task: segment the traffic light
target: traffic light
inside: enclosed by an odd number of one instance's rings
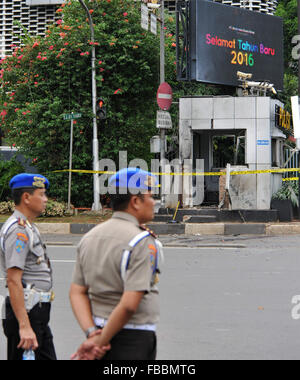
[[[105,104],[103,99],[102,98],[98,98],[97,101],[96,113],[98,118],[101,120],[105,120],[106,118],[106,108],[104,104]]]

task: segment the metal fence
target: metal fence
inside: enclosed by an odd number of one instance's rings
[[[298,154],[297,152],[294,152],[287,148],[285,148],[284,151],[284,164],[285,162],[284,168],[288,169],[297,168],[299,167],[299,163]],[[298,171],[294,171],[296,172],[288,172],[283,174],[283,179],[288,178],[295,178],[299,176]]]

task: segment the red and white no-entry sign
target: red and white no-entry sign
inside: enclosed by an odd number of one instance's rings
[[[170,109],[172,102],[172,89],[168,83],[164,82],[159,87],[157,93],[157,103],[160,109],[166,111]]]

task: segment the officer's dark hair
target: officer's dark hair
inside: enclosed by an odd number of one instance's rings
[[[128,207],[130,201],[133,196],[137,196],[141,198],[142,199],[144,199],[144,194],[139,193],[134,195],[129,193],[127,194],[112,194],[110,197],[110,204],[113,211],[125,211]]]
[[[22,195],[26,192],[32,195],[37,188],[29,187],[27,188],[23,188],[13,189],[12,192],[12,198],[16,206],[20,205],[21,201]]]

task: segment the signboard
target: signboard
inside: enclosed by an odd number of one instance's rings
[[[149,23],[148,8],[145,4],[141,4],[141,27],[146,30],[148,31],[149,25]]]
[[[64,114],[64,120],[72,120],[76,119],[81,118],[82,114],[78,113],[73,113],[69,114]]]
[[[172,122],[170,113],[166,111],[157,111],[157,117],[156,124],[157,128],[162,129],[172,129]]]
[[[291,135],[293,135],[293,130],[291,124],[291,117],[290,113],[286,111],[281,107],[277,105],[275,105],[275,125],[279,128],[287,132]]]
[[[207,83],[235,86],[241,85],[236,76],[237,71],[253,74],[252,81],[270,81],[278,91],[283,89],[283,23],[281,18],[236,7],[203,0],[190,0],[190,29],[188,33],[191,49],[190,57],[191,67],[191,79]]]
[[[268,146],[270,143],[270,141],[268,140],[257,140],[257,145],[260,146]]]
[[[300,138],[300,123],[299,104],[299,97],[297,96],[293,96],[292,98],[291,96],[291,102],[292,110],[293,122],[294,136],[297,140],[298,139]]]
[[[168,83],[164,82],[160,84],[160,85],[157,92],[157,103],[159,107],[160,108],[165,111],[169,110],[172,104],[172,89]]]
[[[150,29],[153,34],[157,35],[157,18],[155,14],[151,13],[151,16],[150,21],[151,21],[150,25]]]

